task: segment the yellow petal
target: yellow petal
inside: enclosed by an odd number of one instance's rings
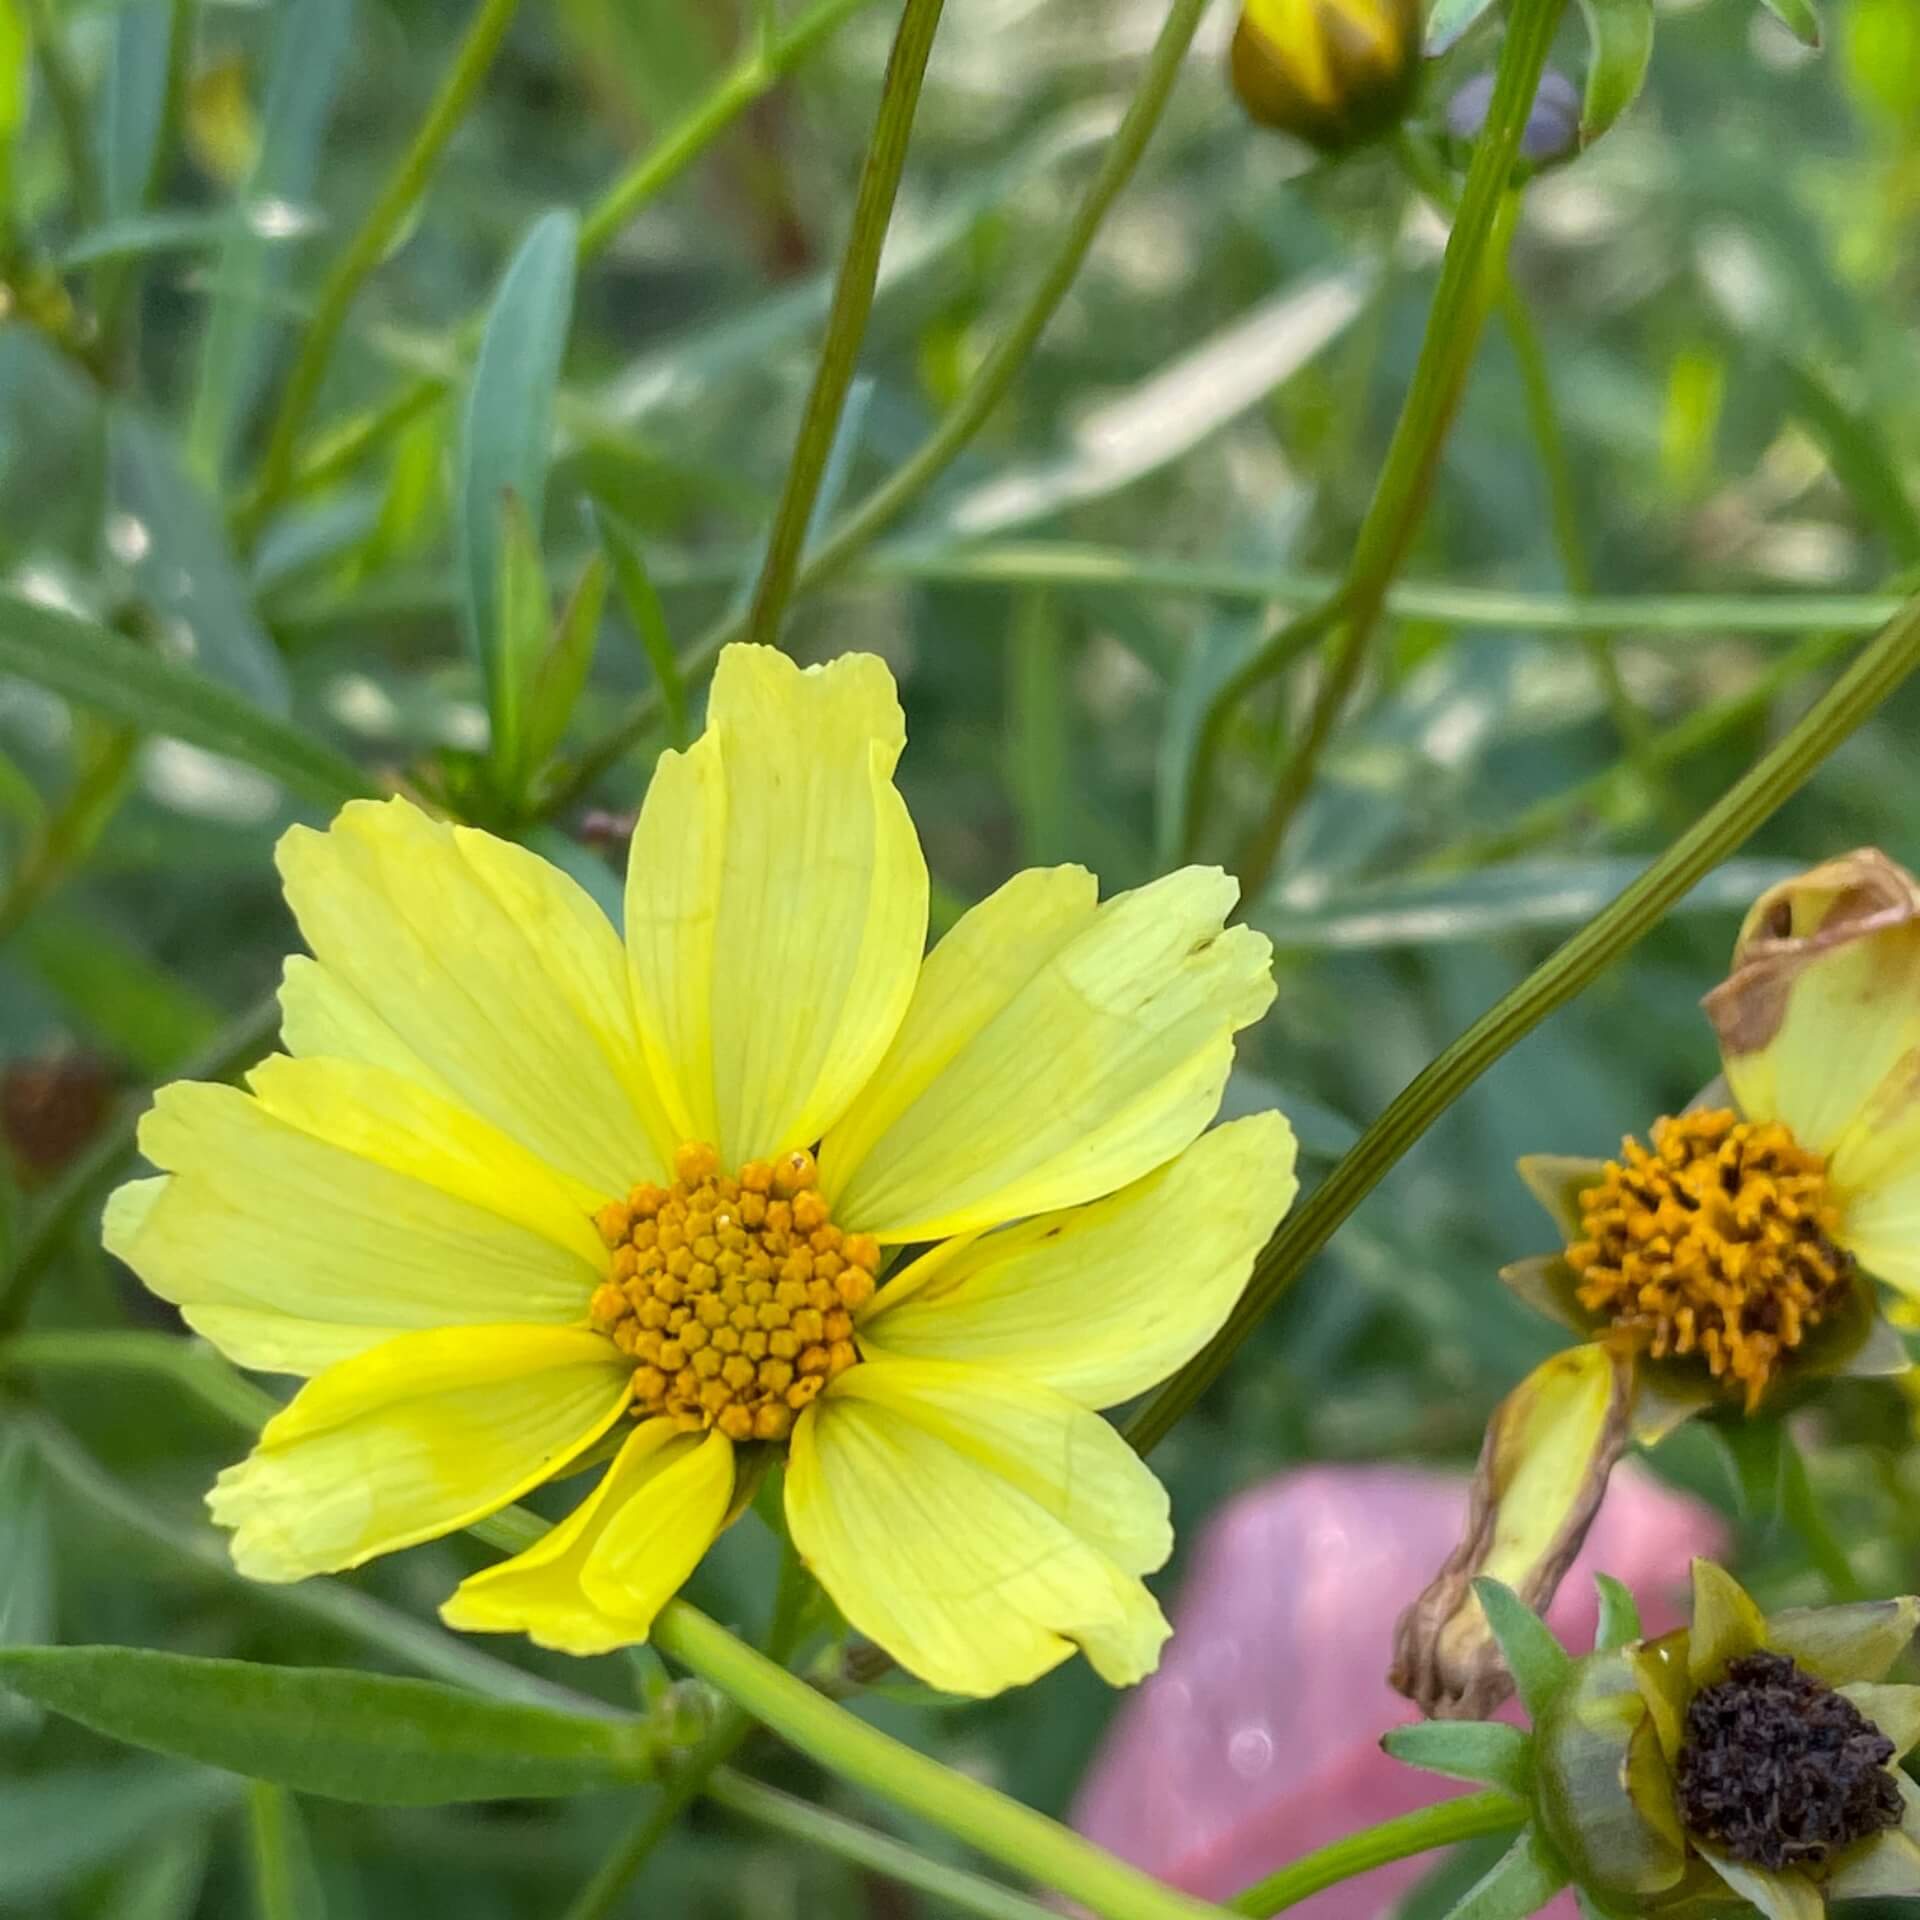
[[[541,1645],[580,1657],[644,1641],[658,1610],[685,1580],[717,1535],[734,1487],[733,1447],[721,1434],[682,1435],[667,1420],[646,1421],[629,1437],[594,1491],[533,1548],[465,1580],[440,1611],[447,1625],[472,1632],[524,1632]]]
[[[1920,1686],[1858,1682],[1839,1689],[1854,1706],[1895,1744],[1894,1760],[1901,1760],[1920,1743]]]
[[[1844,1852],[1825,1881],[1829,1900],[1849,1900],[1875,1898],[1912,1898],[1920,1895],[1920,1845],[1904,1831],[1889,1829]]]
[[[899,1037],[846,1121],[822,1143],[821,1180],[842,1224],[892,1242],[946,1237],[1104,1197],[1166,1162],[1198,1136],[1215,1113],[1231,1062],[1234,1032],[1261,1016],[1273,997],[1269,941],[1249,928],[1221,929],[1237,890],[1218,870],[1190,868],[1095,907],[1092,879],[1073,868],[1021,874],[963,917],[929,958]]]
[[[1847,1146],[1834,1162],[1834,1198],[1841,1211],[1840,1239],[1868,1273],[1911,1295],[1920,1295],[1920,1109],[1887,1124],[1878,1135],[1863,1133],[1851,1136],[1861,1144]]]
[[[1705,1558],[1696,1558],[1692,1565],[1692,1612],[1689,1648],[1689,1675],[1696,1690],[1721,1679],[1729,1663],[1768,1645],[1767,1624],[1756,1604],[1729,1572]]]
[[[1740,1861],[1694,1838],[1694,1847],[1727,1886],[1758,1910],[1768,1920],[1825,1920],[1825,1903],[1819,1890],[1802,1874],[1795,1872],[1776,1872]]]
[[[1253,1261],[1293,1199],[1295,1142],[1284,1117],[1270,1111],[1215,1128],[1158,1171],[1098,1203],[1034,1219],[927,1256],[882,1290],[860,1332],[861,1345],[878,1354],[963,1360],[1045,1385],[1089,1407],[1114,1406],[1164,1379],[1213,1337],[1240,1295]]]
[[[320,965],[338,986],[316,993],[312,975],[298,976],[299,1044],[356,1048],[353,1057],[398,1070],[417,1059],[441,1090],[575,1180],[608,1195],[664,1173],[675,1137],[648,1079],[633,1021],[619,939],[601,911],[575,882],[530,852],[472,829],[446,826],[398,799],[349,804],[324,834],[297,827],[282,838],[277,856],[290,905]]]
[[[961,1427],[952,1376],[936,1382],[924,1363],[877,1362],[853,1368],[804,1414],[795,1431],[786,1480],[786,1511],[795,1546],[849,1621],[931,1686],[981,1697],[1035,1679],[1080,1646],[1107,1681],[1128,1685],[1152,1670],[1169,1631],[1150,1593],[1101,1546],[1123,1550],[1135,1568],[1165,1553],[1164,1495],[1148,1494],[1144,1467],[1125,1467],[1085,1423],[1105,1424],[1061,1398],[974,1373],[976,1403],[964,1416],[966,1444],[954,1444]]]
[[[313,1134],[235,1088],[178,1082],[162,1090],[140,1128],[141,1151],[171,1177],[123,1186],[106,1209],[105,1242],[159,1296],[180,1305],[188,1322],[244,1366],[312,1373],[401,1331],[486,1322],[581,1323],[606,1259],[539,1183],[520,1151],[464,1119],[457,1134],[472,1160],[436,1160],[428,1145],[415,1146],[413,1172],[396,1170]],[[263,1076],[279,1099],[329,1092],[372,1070],[287,1062]],[[500,1181],[491,1206],[475,1183],[490,1169]],[[423,1127],[447,1113],[415,1105]],[[329,1107],[324,1116],[345,1125],[345,1115]]]
[[[599,1335],[579,1330],[501,1324],[403,1334],[313,1379],[265,1428],[252,1455],[220,1476],[208,1501],[216,1523],[234,1529],[233,1558],[242,1573],[265,1581],[288,1581],[361,1564],[370,1558],[460,1528],[499,1509],[557,1472],[614,1424],[630,1395],[632,1365]]]
[[[891,777],[904,743],[904,725],[890,674],[877,657],[853,654],[805,671],[774,649],[738,645],[724,650],[714,679],[707,731],[689,752],[660,757],[630,849],[626,917],[633,990],[658,1084],[666,1091],[681,1138],[714,1142],[728,1165],[812,1143],[839,1117],[887,1048],[909,1000],[925,943],[927,874],[911,820]]]
[[[1890,1599],[1784,1610],[1767,1618],[1765,1646],[1788,1656],[1817,1679],[1832,1687],[1881,1681],[1912,1642],[1920,1625],[1920,1597],[1903,1596]]]

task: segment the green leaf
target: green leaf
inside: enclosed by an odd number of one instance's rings
[[[1643,1637],[1643,1627],[1637,1603],[1631,1591],[1616,1578],[1602,1573],[1595,1576],[1599,1602],[1599,1617],[1595,1643],[1596,1651],[1613,1651],[1637,1641]]]
[[[1539,1616],[1502,1582],[1488,1578],[1475,1579],[1473,1586],[1523,1702],[1535,1724],[1572,1671],[1572,1660]]]
[[[496,724],[491,764],[502,797],[516,800],[523,790],[526,771],[533,761],[530,714],[536,668],[548,648],[551,625],[550,592],[538,538],[522,497],[510,487],[498,497],[495,559],[498,570],[493,601],[502,671],[514,691],[513,710],[526,713],[524,721],[510,730]]]
[[[544,510],[555,392],[571,320],[579,224],[570,212],[555,209],[536,222],[507,269],[491,307],[469,390],[460,450],[456,533],[467,638],[487,684],[495,765],[520,764],[527,695],[542,654],[518,648],[500,609],[502,499],[510,493],[522,503],[537,537]]]
[[[25,124],[29,102],[32,56],[31,24],[23,0],[0,0],[0,144],[11,146]]]
[[[638,537],[611,512],[596,504],[594,512],[596,526],[623,604],[654,673],[660,693],[669,746],[683,749],[690,737],[687,694],[658,592],[650,575]]]
[[[1449,1915],[1447,1920],[1521,1920],[1538,1911],[1568,1884],[1569,1876],[1539,1833],[1529,1826],[1493,1869],[1462,1898]]]
[[[109,414],[109,463],[114,542],[141,598],[188,640],[197,671],[228,686],[268,713],[284,717],[292,703],[285,668],[252,605],[251,594],[235,563],[214,503],[178,463],[170,440],[148,420],[122,408]]]
[[[223,1023],[218,1009],[201,995],[154,964],[103,922],[58,904],[38,909],[13,936],[28,966],[74,1016],[85,1036],[129,1060],[149,1079],[158,1080],[177,1069],[182,1061],[211,1044]]]
[[[1505,1723],[1433,1720],[1396,1727],[1383,1736],[1381,1746],[1391,1757],[1407,1765],[1453,1778],[1480,1782],[1525,1798],[1531,1778],[1531,1742],[1523,1730]]]
[[[1780,1518],[1785,1490],[1784,1435],[1782,1422],[1776,1419],[1710,1421],[1706,1429],[1718,1445],[1729,1472],[1740,1516],[1751,1525],[1770,1529]]]
[[[1494,0],[1433,0],[1427,19],[1425,49],[1428,57],[1436,57],[1451,49],[1489,10]]]
[[[231,1802],[237,1788],[231,1780],[200,1770],[136,1763],[109,1767],[52,1771],[0,1781],[0,1911],[17,1912],[29,1901],[111,1861],[135,1845],[171,1831]]]
[[[173,9],[167,0],[146,0],[145,4],[127,6],[115,16],[111,28],[111,43],[99,107],[105,213],[110,221],[135,216],[144,206],[153,177],[165,112]]]
[[[593,554],[553,628],[551,640],[534,682],[528,717],[530,769],[539,769],[560,745],[588,678],[594,656],[608,585],[608,564],[602,553]]]
[[[1580,129],[1581,146],[1590,145],[1604,134],[1636,99],[1644,84],[1653,49],[1655,22],[1652,0],[1580,0],[1590,45]]]
[[[275,304],[287,252],[267,238],[261,229],[306,218],[324,132],[351,40],[352,0],[283,0],[279,6],[257,159],[245,189],[229,210],[228,236],[212,279],[217,290],[203,335],[198,381],[188,431],[189,465],[214,484],[223,478],[236,430],[252,401],[266,358],[265,318]]]
[[[98,1911],[111,1914],[114,1920],[192,1920],[199,1909],[212,1838],[205,1823],[154,1835],[145,1840],[132,1860],[118,1869],[116,1883]]]
[[[1794,415],[1820,445],[1838,481],[1858,509],[1885,538],[1895,560],[1904,567],[1920,563],[1920,521],[1897,458],[1880,421],[1867,411],[1848,405],[1816,365],[1788,358],[1779,363]]]
[[[112,1646],[0,1650],[0,1683],[111,1738],[318,1795],[369,1804],[421,1806],[494,1799],[555,1797],[643,1782],[652,1772],[657,1738],[644,1720],[571,1714],[472,1694],[440,1683],[329,1669],[281,1667]]]
[[[14,594],[0,591],[0,673],[16,674],[104,715],[158,734],[170,736],[255,767],[303,796],[332,807],[375,790],[355,766],[302,731],[261,711],[234,692],[140,646],[109,629]]]
[[[1820,15],[1811,0],[1762,0],[1762,4],[1781,21],[1802,44],[1816,50],[1822,45],[1823,31]]]

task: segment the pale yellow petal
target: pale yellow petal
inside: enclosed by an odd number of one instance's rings
[[[1721,1680],[1729,1663],[1768,1645],[1768,1626],[1757,1605],[1730,1573],[1712,1561],[1697,1557],[1692,1564],[1692,1612],[1688,1659],[1691,1680],[1697,1689]]]
[[[1856,1187],[1875,1153],[1874,1132],[1911,1107],[1920,1092],[1920,923],[1910,922],[1813,952],[1783,980],[1769,1003],[1774,1020],[1764,1028],[1745,1006],[1738,1022],[1722,1018],[1722,1048],[1729,1084],[1742,1110],[1755,1119],[1784,1121],[1802,1145],[1831,1157],[1836,1181]]]
[[[451,1086],[422,1060],[351,986],[308,955],[295,953],[285,958],[279,995],[282,1046],[294,1057],[322,1057],[358,1062],[395,1073],[450,1100],[456,1097]]]
[[[881,1291],[859,1331],[862,1347],[879,1354],[965,1361],[1050,1387],[1088,1407],[1114,1406],[1167,1378],[1215,1334],[1240,1296],[1255,1256],[1284,1215],[1296,1191],[1294,1136],[1283,1117],[1270,1111],[1212,1129],[1164,1167],[1100,1202],[1028,1221],[928,1255]]]
[[[409,1058],[425,1066],[430,1083],[573,1179],[606,1194],[663,1174],[675,1139],[641,1059],[618,937],[597,906],[575,882],[536,855],[474,829],[448,826],[399,800],[350,803],[324,834],[296,826],[282,839],[277,855],[289,903],[316,958],[338,987],[316,995],[311,975],[299,978],[301,1041],[356,1046],[356,1057],[403,1072]]]
[[[440,1166],[440,1178],[414,1177],[309,1133],[238,1089],[178,1082],[162,1090],[140,1128],[141,1151],[170,1177],[131,1183],[108,1203],[105,1245],[239,1364],[279,1371],[310,1373],[401,1331],[486,1322],[584,1323],[592,1291],[605,1269],[605,1254],[530,1188],[515,1194],[504,1175],[493,1206],[473,1184],[473,1165]],[[282,1094],[319,1085],[309,1063],[283,1063],[265,1077]],[[481,1165],[525,1171],[522,1157],[491,1162],[477,1128],[466,1140]],[[319,1078],[337,1092],[340,1076],[327,1069]],[[432,1156],[422,1148],[415,1166],[432,1171]]]
[[[1825,1903],[1819,1890],[1802,1874],[1790,1871],[1776,1872],[1741,1861],[1695,1838],[1694,1847],[1727,1886],[1758,1910],[1768,1920],[1825,1920]]]
[[[1894,1760],[1900,1760],[1920,1745],[1920,1686],[1901,1684],[1878,1684],[1861,1682],[1849,1684],[1840,1689],[1847,1699],[1895,1744]]]
[[[1903,1115],[1889,1119],[1879,1132],[1850,1133],[1850,1142],[1832,1163],[1834,1198],[1841,1215],[1838,1237],[1869,1274],[1907,1293],[1920,1296],[1920,1108],[1909,1108]]]
[[[722,1434],[681,1435],[669,1421],[655,1419],[635,1428],[593,1492],[544,1538],[517,1556],[468,1578],[440,1610],[445,1623],[472,1632],[523,1632],[544,1647],[583,1657],[644,1641],[659,1609],[698,1563],[722,1525],[734,1485],[733,1449]]]
[[[1110,1475],[1093,1450],[1063,1438],[1076,1411],[1062,1400],[1061,1427],[1049,1449],[1023,1466],[1021,1486],[1004,1477],[1006,1431],[983,1419],[967,1451],[948,1442],[943,1411],[884,1404],[869,1394],[835,1391],[806,1411],[796,1429],[786,1480],[786,1509],[796,1547],[849,1621],[929,1685],[981,1697],[1034,1679],[1081,1646],[1102,1677],[1126,1685],[1152,1671],[1169,1630],[1145,1586],[1060,1516],[1084,1519],[1108,1538],[1129,1535],[1136,1559],[1147,1549],[1152,1520],[1095,1519],[1084,1494],[1054,1476],[1067,1454],[1091,1465],[1101,1485]],[[877,1362],[850,1370],[837,1385],[891,1370]]]
[[[840,1116],[888,1047],[912,992],[926,937],[927,876],[916,833],[891,776],[904,744],[904,725],[889,671],[876,656],[850,655],[806,671],[772,648],[736,646],[724,650],[714,680],[706,732],[688,753],[661,756],[631,845],[626,928],[635,997],[655,1073],[684,1137],[714,1142],[728,1165],[812,1143]]]
[[[220,1476],[208,1500],[215,1522],[232,1529],[235,1566],[252,1578],[280,1582],[358,1565],[380,1554],[450,1532],[488,1515],[555,1474],[614,1424],[631,1394],[631,1365],[606,1340],[591,1332],[519,1325],[463,1327],[400,1335],[321,1374],[267,1424],[252,1455]]]
[[[842,1224],[892,1242],[942,1238],[1102,1198],[1164,1164],[1199,1135],[1217,1110],[1238,1030],[1259,1017],[1273,998],[1269,941],[1249,928],[1222,929],[1237,888],[1217,870],[1190,868],[1094,907],[1091,881],[1075,870],[1022,874],[963,917],[930,957],[899,1037],[848,1117],[822,1144],[822,1183]]]
[[[1830,1901],[1881,1898],[1910,1899],[1920,1895],[1920,1845],[1904,1831],[1889,1829],[1846,1851],[1824,1883]]]

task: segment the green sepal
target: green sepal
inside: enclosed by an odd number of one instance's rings
[[[1496,1865],[1451,1909],[1445,1920],[1522,1920],[1538,1911],[1569,1884],[1570,1875],[1538,1831],[1529,1826]]]
[[[1481,1783],[1526,1799],[1532,1776],[1531,1741],[1522,1729],[1501,1722],[1428,1720],[1393,1728],[1380,1741],[1386,1754],[1407,1765],[1449,1777]]]
[[[1566,1683],[1572,1671],[1572,1659],[1540,1617],[1501,1581],[1483,1577],[1472,1584],[1525,1707],[1537,1724],[1546,1707]]]
[[[1594,1576],[1599,1603],[1599,1616],[1594,1649],[1599,1652],[1613,1651],[1640,1640],[1644,1630],[1636,1600],[1628,1588],[1614,1577],[1601,1573]]]
[[[1515,1165],[1520,1177],[1551,1218],[1567,1244],[1573,1244],[1583,1238],[1582,1192],[1600,1186],[1605,1176],[1606,1162],[1596,1157],[1542,1154],[1522,1156]]]

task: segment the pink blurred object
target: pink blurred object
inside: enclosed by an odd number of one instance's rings
[[[1438,1568],[1465,1524],[1466,1480],[1387,1467],[1318,1467],[1285,1474],[1233,1500],[1204,1531],[1172,1617],[1176,1628],[1158,1673],[1122,1706],[1078,1796],[1074,1823],[1090,1838],[1184,1891],[1219,1900],[1326,1842],[1461,1790],[1391,1760],[1376,1745],[1386,1728],[1417,1716],[1385,1682],[1395,1618]],[[1611,1572],[1637,1594],[1649,1632],[1681,1624],[1690,1558],[1724,1551],[1724,1530],[1712,1512],[1627,1467],[1619,1469],[1589,1541],[1548,1614],[1556,1633],[1577,1652],[1590,1646],[1598,1615],[1592,1573]],[[1294,1910],[1312,1920],[1382,1920],[1435,1863],[1430,1856],[1393,1865],[1314,1897]],[[1570,1896],[1546,1911],[1573,1916]]]

